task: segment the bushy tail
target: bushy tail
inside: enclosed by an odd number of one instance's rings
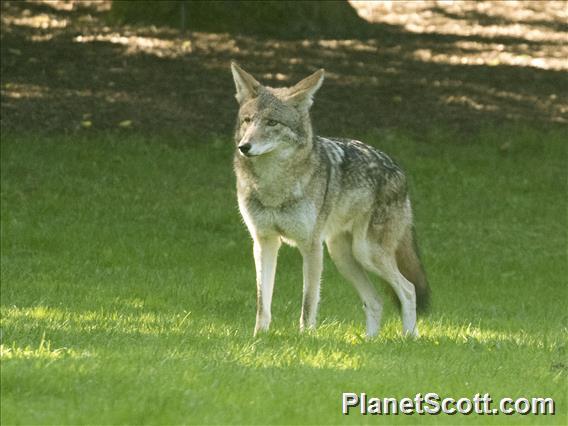
[[[398,267],[400,271],[408,281],[414,284],[416,293],[417,312],[422,313],[427,312],[430,304],[430,289],[423,266],[420,259],[413,227],[409,227],[403,237],[395,254]]]

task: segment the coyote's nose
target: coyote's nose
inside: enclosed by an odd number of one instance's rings
[[[246,143],[246,144],[241,145],[238,147],[241,153],[245,155],[247,155],[251,148],[251,144],[250,143]]]

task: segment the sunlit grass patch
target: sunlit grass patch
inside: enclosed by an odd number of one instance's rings
[[[566,338],[566,331],[562,331],[554,332],[549,334],[548,330],[538,334],[529,332],[522,329],[498,330],[480,325],[474,325],[471,323],[453,324],[449,321],[445,321],[443,319],[430,322],[423,321],[421,341],[422,340],[438,345],[442,342],[451,342],[455,344],[472,345],[477,345],[485,348],[490,351],[506,346],[516,347],[520,349],[527,347],[534,349],[547,350],[552,350],[561,345],[561,341]]]
[[[78,352],[70,348],[63,347],[52,349],[50,341],[46,341],[44,335],[36,348],[30,346],[22,347],[17,347],[14,342],[11,346],[0,345],[0,359],[4,360],[19,359],[30,360],[30,359],[53,360],[68,357],[80,357],[91,356],[90,352]]]
[[[342,350],[330,343],[319,345],[311,345],[292,339],[292,342],[280,341],[278,345],[271,345],[261,344],[261,340],[238,344],[230,344],[228,348],[228,361],[244,367],[267,368],[305,367],[319,369],[347,370],[358,369],[361,365],[361,356],[351,351]]]
[[[38,306],[29,308],[10,307],[2,312],[2,324],[5,329],[17,328],[23,331],[30,331],[40,329],[54,331],[67,331],[72,330],[90,333],[98,332],[105,333],[119,332],[126,334],[141,334],[153,335],[182,333],[185,329],[180,327],[189,325],[190,313],[184,314],[174,314],[170,316],[163,316],[151,312],[127,313],[119,310],[107,311],[102,310],[77,312],[50,307]]]

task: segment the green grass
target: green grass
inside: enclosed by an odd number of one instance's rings
[[[273,327],[270,334],[254,339],[255,291],[251,241],[237,214],[229,138],[187,141],[119,135],[50,137],[3,135],[1,151],[1,233],[2,424],[94,424],[221,423],[225,424],[436,423],[498,423],[567,424],[567,214],[566,143],[562,134],[513,129],[483,132],[467,141],[447,143],[444,133],[427,135],[421,143],[397,134],[382,138],[372,135],[365,140],[394,155],[410,173],[419,241],[433,291],[433,312],[419,321],[422,337],[416,341],[402,339],[400,320],[391,302],[387,300],[384,327],[379,338],[366,342],[361,304],[352,288],[342,280],[326,257],[319,328],[316,333],[301,335],[297,332],[301,294],[301,258],[294,249],[282,248],[273,305]],[[552,396],[557,404],[556,416],[403,416],[383,418],[341,415],[341,392],[365,392],[373,396],[412,397],[419,392],[457,398],[487,392],[494,398]]]

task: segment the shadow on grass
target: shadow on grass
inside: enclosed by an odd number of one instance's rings
[[[292,84],[316,68],[327,68],[327,79],[314,107],[314,119],[317,129],[325,134],[370,131],[374,129],[403,128],[421,135],[428,128],[443,127],[462,133],[474,132],[483,127],[511,122],[527,122],[544,127],[568,123],[568,100],[562,88],[568,85],[563,58],[558,56],[564,47],[554,38],[535,41],[526,37],[470,34],[412,33],[397,25],[375,24],[376,34],[370,38],[282,40],[220,33],[191,32],[185,35],[167,28],[104,25],[104,12],[88,9],[58,10],[43,4],[20,2],[2,2],[2,129],[12,131],[31,130],[39,132],[90,132],[121,127],[145,132],[204,133],[231,133],[236,109],[228,63],[235,59],[268,85]],[[468,13],[450,19],[478,22],[481,18]],[[555,21],[551,19],[552,31],[558,31]]]

